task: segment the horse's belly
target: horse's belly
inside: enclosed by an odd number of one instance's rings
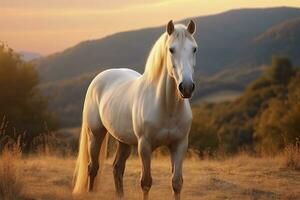
[[[124,143],[132,145],[133,144],[137,144],[137,139],[134,133],[132,123],[131,116],[125,112],[112,112],[108,111],[102,116],[102,120],[105,127],[110,134],[116,139]]]
[[[116,129],[113,131],[109,131],[112,136],[119,141],[120,141],[126,144],[133,145],[137,144],[137,139],[135,135],[134,134],[132,129],[128,129],[126,130],[122,129],[116,130]]]
[[[137,140],[133,130],[131,111],[130,106],[130,102],[128,102],[122,101],[122,97],[121,96],[117,96],[117,97],[105,99],[105,97],[101,102],[103,106],[101,108],[101,118],[105,127],[110,134],[115,138],[120,141],[127,144],[136,144]],[[123,97],[126,99],[126,97],[123,93]]]

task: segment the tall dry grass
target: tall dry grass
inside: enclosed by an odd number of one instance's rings
[[[24,145],[23,141],[21,140],[22,136],[21,134],[18,138],[16,132],[10,135],[6,133],[7,123],[5,117],[0,125],[0,200],[22,200],[26,199],[23,194],[24,187],[26,182],[22,176],[24,164],[25,159],[22,158],[22,148]],[[59,141],[54,134],[55,133],[47,132],[49,133],[41,134],[35,138],[34,137],[33,143],[34,149],[31,149],[35,156],[43,157],[51,155],[52,156],[65,156],[70,154],[68,148],[63,141]]]
[[[21,159],[20,140],[16,141],[17,142],[11,141],[6,144],[6,145],[1,153],[0,162],[0,199],[3,200],[19,200],[21,199],[21,195],[23,184],[20,177],[20,170],[19,168]]]
[[[300,170],[300,142],[298,138],[297,137],[295,144],[293,144],[287,145],[284,151],[284,165],[288,168],[295,170]]]

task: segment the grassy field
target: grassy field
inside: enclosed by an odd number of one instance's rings
[[[199,104],[204,102],[217,103],[223,102],[232,101],[238,98],[241,94],[241,92],[235,91],[226,90],[222,91],[219,91],[202,97],[197,100],[194,104]]]
[[[182,199],[190,200],[203,199],[300,199],[300,171],[290,170],[283,167],[283,161],[281,157],[271,158],[255,158],[245,155],[242,155],[221,161],[213,160],[195,160],[187,159],[184,163],[184,185],[182,193]],[[40,156],[20,159],[15,166],[19,169],[18,181],[22,184],[21,193],[21,199],[32,200],[42,199],[43,200],[67,200],[74,199],[71,194],[72,188],[72,176],[75,163],[75,158],[59,158],[51,156]],[[150,195],[150,199],[171,199],[172,192],[171,185],[171,171],[169,158],[154,158],[152,165],[152,175],[154,180]],[[141,190],[139,186],[140,164],[137,159],[131,158],[128,162],[124,177],[125,191],[125,199],[141,199]],[[95,194],[86,196],[78,199],[114,199],[114,187],[112,173],[112,160],[108,159],[106,162],[99,186],[99,190]]]

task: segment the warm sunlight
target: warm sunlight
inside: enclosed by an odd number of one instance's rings
[[[121,31],[161,25],[166,22],[171,18],[177,20],[189,17],[208,15],[225,11],[232,9],[256,7],[270,7],[285,6],[300,7],[300,1],[296,0],[280,0],[266,1],[258,0],[254,1],[250,0],[228,0],[224,1],[218,0],[172,0],[152,1],[148,0],[142,1],[132,0],[120,1],[122,0],[106,1],[79,1],[81,0],[72,1],[71,5],[68,0],[42,1],[31,0],[25,1],[18,1],[16,0],[10,1],[5,0],[0,2],[0,21],[1,27],[0,38],[6,42],[16,50],[24,50],[47,54],[62,50],[84,40],[100,38],[106,35]]]
[[[0,0],[0,200],[62,200],[79,199],[92,200],[127,199],[134,200],[165,199],[181,200],[260,199],[268,200],[279,199],[300,199],[300,27],[300,0],[41,0]]]

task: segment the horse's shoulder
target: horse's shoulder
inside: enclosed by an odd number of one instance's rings
[[[98,88],[99,87],[104,88],[107,86],[111,86],[117,84],[121,84],[127,81],[133,80],[141,76],[142,75],[133,70],[124,68],[117,68],[115,69],[111,69],[105,70],[99,73],[93,80],[90,85],[90,87],[94,88]]]

